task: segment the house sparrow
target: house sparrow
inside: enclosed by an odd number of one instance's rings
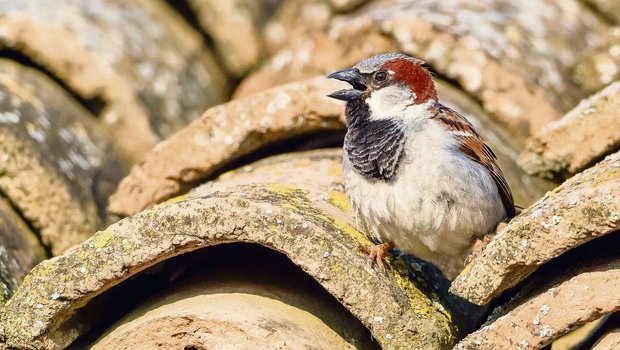
[[[391,53],[373,56],[348,69],[335,72],[327,76],[350,83],[353,88],[337,91],[327,96],[347,102],[345,111],[347,128],[343,150],[344,183],[347,195],[356,213],[364,224],[369,234],[373,234],[383,243],[371,248],[362,248],[383,271],[382,258],[393,245],[404,252],[432,262],[449,278],[453,279],[459,272],[476,239],[493,232],[500,222],[515,216],[515,208],[511,191],[496,161],[496,156],[465,118],[439,102],[431,74],[418,59],[402,54]]]

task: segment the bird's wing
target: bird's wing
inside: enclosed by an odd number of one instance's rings
[[[486,144],[475,130],[470,122],[462,116],[448,107],[438,104],[433,119],[445,126],[459,142],[459,146],[458,150],[470,159],[484,166],[496,183],[500,196],[508,217],[511,218],[516,215],[514,201],[511,190],[505,179],[503,174],[496,162],[497,158],[491,148]]]

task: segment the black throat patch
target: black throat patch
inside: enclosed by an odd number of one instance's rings
[[[349,160],[356,171],[365,176],[381,180],[389,180],[393,178],[398,168],[406,141],[404,127],[401,121],[389,119],[375,120],[369,120],[370,112],[366,103],[361,101],[347,103],[346,113],[348,128],[344,143],[344,150]]]

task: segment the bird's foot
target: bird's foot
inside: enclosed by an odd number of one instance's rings
[[[377,267],[379,271],[384,272],[385,268],[383,260],[388,251],[394,247],[394,242],[388,242],[386,243],[380,244],[369,247],[365,246],[359,246],[359,250],[369,256],[370,264],[371,269],[376,262]]]
[[[466,258],[464,263],[465,265],[466,266],[484,251],[484,250],[493,237],[494,236],[490,234],[486,234],[482,239],[476,238],[476,242],[475,242],[471,252]]]
[[[495,231],[495,235],[496,234],[505,228],[508,224],[507,222],[500,222],[497,226]]]

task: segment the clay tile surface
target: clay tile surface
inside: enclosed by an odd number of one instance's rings
[[[478,305],[485,304],[505,290],[514,286],[538,268],[542,264],[586,242],[613,232],[620,228],[620,152],[616,152],[595,166],[573,177],[549,193],[514,219],[501,231],[496,235],[483,252],[470,263],[453,282],[450,291]]]
[[[590,4],[597,9],[601,15],[607,18],[608,20],[617,24],[620,24],[620,2],[616,0],[586,0],[584,1]]]
[[[97,342],[91,350],[146,349],[160,348],[169,349],[204,349],[203,344],[208,344],[210,349],[275,349],[279,348],[296,349],[333,349],[354,350],[358,348],[341,337],[317,317],[278,300],[253,294],[213,292],[189,297],[183,295],[181,300],[152,310],[145,315],[136,315],[134,320],[121,326]]]
[[[540,349],[549,344],[555,339],[577,326],[620,310],[620,296],[617,291],[620,286],[620,259],[617,257],[583,268],[586,263],[577,268],[580,272],[574,273],[575,269],[555,272],[561,275],[569,275],[566,279],[535,295],[521,301],[507,312],[501,312],[494,316],[479,330],[469,335],[455,346],[454,350],[469,349],[487,350],[498,349],[518,349],[529,350]]]
[[[161,138],[169,135],[200,115],[208,107],[222,102],[228,96],[228,86],[223,73],[209,51],[203,45],[202,39],[170,8],[162,2],[143,0],[133,1],[109,0],[78,1],[62,0],[47,2],[32,0],[0,2],[0,44],[4,49],[16,52],[44,67],[80,97],[95,104],[101,104],[102,125],[109,127],[116,143],[129,159],[136,161]]]
[[[243,76],[258,63],[264,54],[263,39],[262,31],[265,23],[269,20],[270,14],[276,11],[284,0],[233,0],[229,1],[211,0],[189,0],[188,4],[195,12],[202,30],[208,34],[213,41],[218,54],[218,58],[222,60],[225,69],[236,76]]]
[[[369,0],[330,0],[329,2],[332,7],[337,11],[341,11],[343,12],[350,11],[364,4],[369,2]]]
[[[415,348],[448,348],[454,344],[457,330],[452,316],[436,293],[423,293],[421,287],[428,275],[419,270],[409,279],[408,265],[400,257],[389,260],[389,274],[378,274],[369,267],[367,257],[356,250],[359,244],[372,244],[365,235],[357,230],[342,188],[338,150],[293,155],[288,166],[306,170],[306,182],[303,177],[298,184],[286,183],[287,173],[280,165],[269,167],[269,160],[257,167],[256,177],[267,176],[262,184],[258,181],[242,184],[234,180],[234,172],[223,177],[219,188],[176,199],[117,222],[61,256],[45,261],[33,269],[0,315],[0,326],[5,330],[6,344],[10,346],[43,349],[56,349],[66,346],[88,328],[89,318],[83,313],[93,298],[156,263],[204,247],[233,242],[255,243],[283,253],[295,264],[313,278],[366,326],[384,349]],[[437,276],[428,276],[435,284]]]
[[[620,80],[620,25],[609,28],[602,42],[596,45],[590,47],[580,54],[580,57],[573,70],[572,74],[575,81],[583,90],[589,93],[593,93],[597,92],[614,81]],[[617,2],[618,6],[620,7],[620,2]]]
[[[479,100],[486,111],[503,124],[518,138],[524,139],[560,116],[586,95],[568,79],[579,54],[584,49],[601,41],[607,25],[578,1],[539,0],[515,2],[507,1],[485,2],[466,0],[444,2],[415,0],[411,1],[380,1],[343,15],[332,15],[327,10],[318,27],[311,19],[303,29],[298,29],[298,21],[283,19],[270,25],[275,33],[287,32],[295,39],[285,41],[261,69],[244,80],[234,95],[242,96],[271,86],[349,66],[368,56],[382,52],[398,51],[422,58],[440,75],[458,81],[464,90]]]
[[[344,126],[343,118],[344,109],[342,103],[326,97],[330,93],[343,87],[343,83],[323,78],[318,78],[310,80],[278,87],[258,94],[209,109],[201,117],[173,136],[157,145],[140,164],[136,165],[122,182],[114,195],[110,198],[109,211],[117,214],[130,215],[180,193],[190,184],[208,176],[223,165],[273,142],[312,132],[324,130],[342,130]]]
[[[0,103],[0,180],[0,190],[40,238],[43,244],[55,255],[84,240],[101,227],[106,218],[103,209],[106,198],[117,184],[126,165],[112,144],[109,134],[97,126],[96,120],[62,89],[47,77],[39,72],[7,60],[0,60],[0,90],[4,97]]]
[[[612,350],[620,348],[620,330],[617,329],[608,333],[603,336],[596,342],[592,348],[592,350]]]
[[[46,253],[38,240],[36,236],[14,210],[6,199],[0,197],[0,307],[5,303],[19,285],[27,273],[38,263],[46,258]]]
[[[575,108],[559,120],[551,123],[544,128],[539,135],[532,138],[520,156],[519,163],[528,173],[546,176],[562,175],[570,176],[582,170],[604,156],[620,148],[620,123],[620,82],[615,82],[596,94],[584,100]]]

